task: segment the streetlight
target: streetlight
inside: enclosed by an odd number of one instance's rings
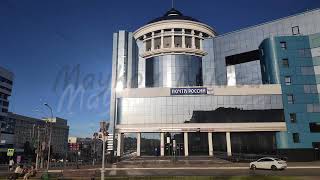
[[[53,119],[53,112],[51,107],[48,103],[44,103],[44,106],[48,107],[50,110],[51,114],[51,118],[48,125],[50,126],[48,128],[49,132],[49,136],[48,149],[48,153],[47,172],[49,169],[50,161],[51,145],[52,130],[52,126],[51,123]]]
[[[107,131],[109,127],[109,123],[106,123],[105,121],[101,121],[103,122],[100,122],[100,132],[98,133],[96,134],[95,132],[93,138],[97,138],[98,137],[98,139],[102,140],[103,144],[102,162],[101,175],[101,179],[104,180],[105,174],[105,154],[106,144],[108,133]],[[97,136],[96,136],[97,134],[99,135]]]

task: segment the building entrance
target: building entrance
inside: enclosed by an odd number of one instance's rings
[[[166,133],[164,139],[165,148],[164,151],[165,156],[184,156],[184,140],[183,133]]]

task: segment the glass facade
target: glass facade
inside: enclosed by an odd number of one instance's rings
[[[189,154],[192,155],[208,155],[209,151],[208,144],[208,133],[205,133],[198,132],[194,133],[188,133],[189,144]]]
[[[254,132],[256,133],[248,132],[234,132],[236,133],[231,133],[231,137],[232,151],[235,153],[244,153],[265,154],[274,154],[274,153],[276,149],[276,139],[275,132]]]
[[[123,150],[124,154],[129,155],[135,152],[136,152],[137,148],[137,137],[136,133],[124,133],[124,139],[123,137],[124,145]]]
[[[186,152],[190,155],[206,155],[221,152],[231,155],[231,151],[235,153],[262,153],[271,154],[277,151],[285,153],[292,149],[310,148],[319,144],[317,132],[310,135],[310,123],[319,123],[319,115],[320,109],[318,93],[320,88],[319,81],[320,67],[319,38],[313,35],[320,32],[320,10],[316,9],[299,14],[214,37],[204,37],[201,42],[188,36],[180,38],[180,33],[176,37],[168,36],[160,37],[161,32],[154,30],[154,41],[145,41],[139,37],[131,42],[137,55],[132,53],[132,61],[125,62],[124,54],[119,48],[126,49],[126,43],[120,43],[123,38],[117,39],[118,45],[115,53],[116,57],[113,61],[116,76],[124,75],[125,80],[134,82],[135,86],[128,86],[122,95],[118,96],[112,92],[111,105],[111,120],[118,125],[115,130],[121,132],[129,132],[132,128],[136,131],[147,132],[151,126],[159,127],[164,134],[165,140],[169,136],[177,141],[180,156]],[[267,125],[278,127],[270,129],[249,129],[244,132],[238,132],[238,125],[234,130],[223,132],[213,132],[215,127],[201,128],[196,133],[181,129],[189,134],[163,132],[163,127],[172,124],[180,129],[179,124],[186,127],[185,123],[211,123],[218,119],[222,122],[236,123],[235,113],[230,113],[230,121],[215,116],[213,111],[219,111],[218,108],[228,110],[235,108],[243,113],[266,112],[272,117],[270,121],[264,121],[260,118],[256,121],[248,121],[249,115],[244,115],[241,121],[251,125],[258,122],[271,123]],[[159,155],[160,147],[160,133],[142,133],[141,142],[141,155]],[[213,91],[205,95],[187,95],[171,96],[165,93],[169,88],[184,87],[192,88],[196,86],[204,86]],[[214,86],[223,86],[254,85],[259,84],[256,89],[251,89],[249,93],[241,91],[231,92],[233,87],[227,87],[225,92],[221,94],[214,94]],[[184,49],[184,44],[188,50],[193,43],[197,46],[194,53],[199,56],[191,55],[193,52],[175,51],[169,52],[161,51],[161,43],[166,48]],[[161,145],[163,156],[172,154],[173,143],[165,143]],[[282,119],[278,121],[273,121],[274,116],[273,109],[281,114]],[[193,115],[199,113],[198,121],[193,121]],[[258,47],[264,42],[270,49]],[[132,71],[127,68],[119,69],[119,63],[124,67],[131,67]],[[154,48],[159,54],[149,54]],[[164,30],[164,34],[172,32],[172,29]],[[264,86],[263,95],[260,91],[259,86]],[[139,97],[140,93],[150,93],[150,98],[145,94]],[[136,78],[127,79],[131,73],[133,78],[136,72]],[[264,60],[268,56],[272,56],[273,60]],[[141,88],[141,90],[130,90],[130,88]],[[293,138],[294,132],[297,136],[298,141]],[[264,39],[271,39],[268,45]],[[203,54],[197,54],[199,47]],[[280,37],[285,35],[294,39]],[[265,86],[261,84],[278,84]],[[185,141],[189,143],[186,150]],[[203,115],[207,115],[207,119],[203,119]],[[213,143],[208,139],[212,136]],[[192,33],[185,30],[185,34]],[[152,50],[145,52],[146,48]],[[120,72],[116,72],[117,66]],[[155,89],[143,89],[147,87]],[[149,34],[146,38],[153,36]],[[212,130],[211,134],[206,132]],[[157,96],[158,91],[161,95]]]
[[[194,86],[203,86],[202,79],[202,58],[197,56],[187,55],[178,55],[172,54],[174,55],[165,55],[153,57],[146,60],[146,87],[173,87]]]
[[[194,96],[172,97],[163,97],[141,98],[124,98],[118,99],[118,124],[162,124],[183,123],[190,122],[194,111],[200,110],[207,111],[214,110],[220,107],[226,107],[237,108],[245,110],[274,109],[282,109],[282,99],[281,95],[254,95],[252,96]]]
[[[261,77],[260,61],[258,60],[254,61],[248,62],[247,63],[243,63],[235,65],[235,71],[236,83],[237,85],[256,84],[262,84]]]
[[[298,27],[301,35],[312,34],[320,32],[320,10],[315,10],[306,12],[296,15],[284,18],[270,22],[229,33],[215,37],[211,41],[214,43],[206,42],[211,40],[208,40],[204,41],[204,46],[210,47],[206,50],[210,56],[214,56],[214,58],[210,58],[211,62],[206,62],[203,68],[204,70],[204,77],[203,77],[205,85],[227,85],[227,78],[226,74],[227,70],[226,61],[225,57],[246,52],[259,49],[258,47],[263,40],[270,37],[287,35],[292,36],[293,34],[292,27]],[[259,63],[255,64],[247,64],[240,68],[249,69],[260,69],[260,64]],[[215,78],[212,78],[212,68],[214,67]],[[213,48],[211,51],[210,44],[213,44]],[[246,82],[249,84],[251,82]]]
[[[160,154],[160,133],[141,133],[141,155],[144,156],[159,156]]]

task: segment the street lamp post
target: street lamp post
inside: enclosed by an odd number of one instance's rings
[[[107,132],[109,125],[109,123],[104,122],[106,121],[101,121],[103,122],[100,122],[100,132],[98,134],[98,139],[102,140],[103,144],[102,161],[101,176],[101,180],[104,180],[105,178],[105,156],[106,144],[107,138],[106,138],[108,135],[108,130]],[[94,138],[96,138],[96,132],[94,135]]]
[[[48,152],[47,167],[47,171],[49,170],[50,162],[51,146],[52,130],[52,125],[51,123],[53,119],[53,112],[51,106],[49,104],[45,103],[44,105],[50,109],[51,114],[51,118],[48,125],[49,125],[48,129],[49,131],[49,135],[48,148]]]

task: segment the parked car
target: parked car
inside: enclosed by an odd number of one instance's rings
[[[285,169],[287,168],[287,164],[286,161],[276,158],[269,157],[265,157],[260,159],[259,159],[256,161],[250,163],[250,169],[254,170],[257,169],[270,169],[272,170]]]

